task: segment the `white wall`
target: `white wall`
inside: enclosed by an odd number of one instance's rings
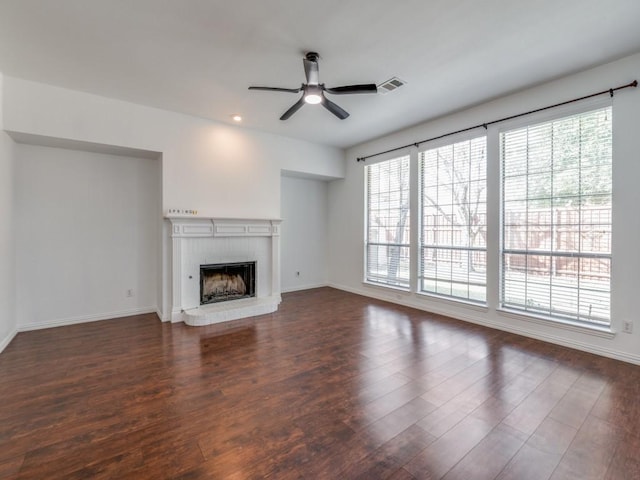
[[[489,308],[468,307],[451,301],[377,288],[363,284],[364,192],[364,162],[357,163],[356,158],[504,117],[628,83],[640,77],[640,53],[633,56],[512,95],[351,148],[346,153],[346,178],[334,181],[329,185],[330,261],[329,279],[332,285],[347,290],[400,303],[478,323],[633,362],[640,363],[640,321],[637,316],[637,293],[640,289],[640,256],[636,253],[640,241],[640,223],[637,212],[640,201],[640,190],[637,185],[640,177],[640,124],[637,119],[640,108],[640,89],[627,89],[616,94],[613,100],[614,137],[613,142],[613,269],[611,302],[613,328],[618,332],[612,338],[586,333],[582,330],[549,326],[548,322],[537,323],[515,315],[508,316],[497,311],[499,227],[496,222],[499,210],[499,167],[497,158],[498,144],[488,144],[488,206],[493,223],[489,225],[488,250]],[[635,320],[634,334],[620,333],[623,320]],[[489,134],[495,133],[500,126],[489,127]]]
[[[278,218],[280,211],[280,169],[340,179],[344,174],[344,159],[342,150],[184,115],[10,77],[5,77],[4,127],[7,131],[159,152],[163,158],[163,209],[176,208],[195,208],[205,217]]]
[[[283,176],[281,182],[282,189],[281,198],[281,214],[283,221],[281,240],[281,278],[282,292],[305,289],[326,285],[328,281],[328,185],[326,181],[306,178]]]
[[[344,177],[344,158],[342,150],[189,116],[15,78],[4,77],[4,129],[21,138],[36,137],[157,152],[162,155],[162,208],[165,213],[171,208],[196,209],[201,217],[258,218],[280,218],[280,182],[282,170],[334,179]],[[170,288],[169,234],[165,224],[162,236],[162,297],[158,302],[159,314],[168,320]]]
[[[15,264],[14,259],[15,249],[13,229],[14,192],[13,177],[14,157],[13,150],[14,142],[2,129],[2,110],[3,102],[2,89],[3,77],[0,73],[0,353],[16,334],[17,326],[15,314],[15,291],[14,284]]]
[[[16,307],[18,323],[22,330],[156,311],[158,302],[160,231],[161,213],[160,208],[159,159],[138,158],[22,144],[16,144],[15,187],[16,191],[15,216],[17,250],[16,271]],[[126,296],[130,288],[134,296]]]

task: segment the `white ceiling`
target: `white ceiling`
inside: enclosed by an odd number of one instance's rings
[[[4,74],[230,123],[232,114],[241,113],[246,127],[343,148],[514,91],[640,51],[640,0],[482,0],[267,0],[1,0],[0,5],[0,70]],[[320,79],[327,87],[361,83],[380,83],[396,75],[408,84],[392,94],[336,96],[329,97],[352,114],[342,122],[320,106],[306,105],[287,122],[278,119],[298,98],[297,94],[248,91],[250,84],[297,88],[304,80],[302,53],[311,50],[320,52]]]

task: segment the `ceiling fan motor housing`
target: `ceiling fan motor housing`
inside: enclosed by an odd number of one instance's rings
[[[319,58],[319,54],[316,52],[307,52],[306,55],[306,59],[309,61],[313,62],[317,62]]]

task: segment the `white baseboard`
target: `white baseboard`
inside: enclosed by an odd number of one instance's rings
[[[322,283],[320,284],[312,284],[300,286],[291,287],[282,289],[282,293],[286,293],[305,290],[316,288],[331,286],[330,285],[326,283]]]
[[[398,292],[380,292],[377,288],[375,292],[364,289],[354,288],[340,284],[330,283],[330,287],[360,295],[445,316],[459,320],[543,341],[606,357],[634,364],[640,365],[640,355],[623,352],[551,334],[535,331],[520,327],[507,325],[482,318],[480,315],[467,314],[439,307],[433,304],[427,305],[416,300],[415,296],[408,293],[394,296]]]
[[[169,315],[164,315],[162,311],[158,308],[156,308],[155,312],[158,317],[161,321],[162,322],[169,322],[171,319]]]
[[[17,335],[18,331],[17,329],[13,329],[5,338],[0,341],[0,353],[8,346],[16,335]]]
[[[82,323],[86,323],[136,315],[152,313],[157,313],[157,307],[145,307],[134,309],[117,311],[105,313],[60,319],[34,324],[21,325],[17,328],[19,332],[36,330],[77,324]]]

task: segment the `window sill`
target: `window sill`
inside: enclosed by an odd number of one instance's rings
[[[416,295],[425,299],[434,300],[453,306],[461,306],[467,308],[471,308],[483,312],[488,312],[488,307],[486,303],[469,301],[464,299],[460,298],[449,297],[441,295],[425,292],[417,291]]]
[[[365,281],[367,280],[363,281],[363,285],[370,287],[380,288],[386,290],[392,290],[405,293],[408,294],[410,293],[410,288],[408,287],[403,287],[384,284],[367,281]]]
[[[502,316],[553,327],[580,333],[587,334],[604,338],[611,339],[615,337],[616,332],[609,327],[590,325],[578,322],[574,322],[566,320],[552,319],[545,317],[522,313],[522,311],[503,308],[498,308],[497,313]]]
[[[363,281],[362,284],[366,287],[371,287],[380,289],[386,291],[391,291],[403,294],[401,298],[398,294],[396,299],[398,300],[402,298],[411,300],[412,298],[414,307],[417,303],[428,301],[433,301],[445,305],[467,308],[486,313],[489,309],[486,304],[469,301],[465,301],[464,299],[457,299],[430,293],[422,292],[413,292],[408,288],[398,287],[375,283],[373,282]]]

